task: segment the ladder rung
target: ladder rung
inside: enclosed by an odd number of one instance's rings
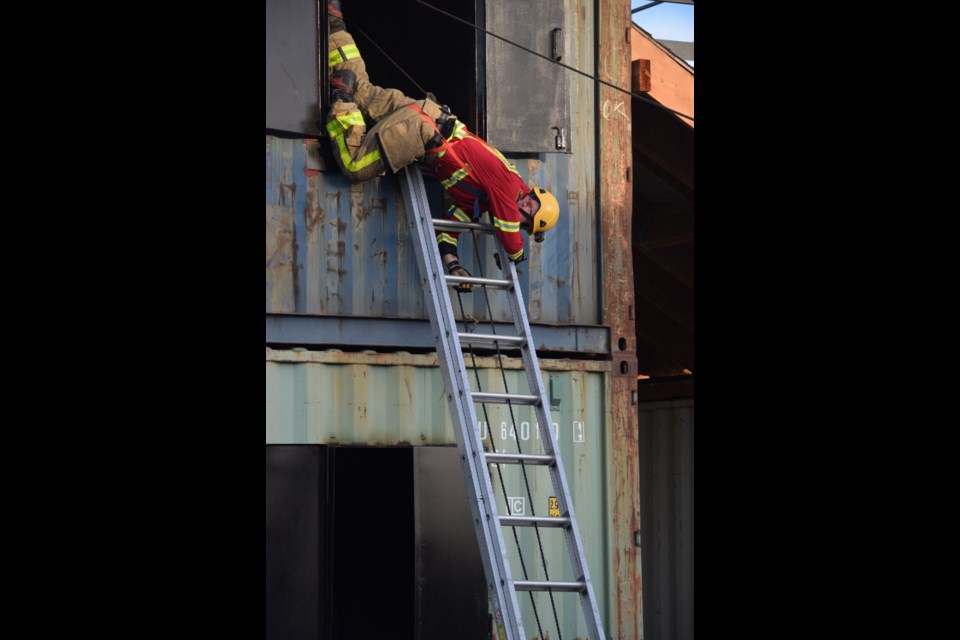
[[[514,394],[491,392],[472,392],[472,397],[475,402],[496,403],[505,403],[509,402],[520,405],[534,405],[538,404],[539,400],[538,396],[522,394]]]
[[[462,343],[475,344],[490,344],[498,342],[507,345],[515,345],[520,346],[526,343],[526,338],[515,336],[508,336],[489,334],[484,334],[466,333],[460,332],[458,335]]]
[[[581,592],[586,590],[586,583],[583,581],[567,582],[557,581],[514,581],[514,588],[518,591],[545,591],[551,588],[553,591],[574,592]]]
[[[464,284],[473,284],[479,286],[484,286],[494,288],[499,288],[506,289],[512,286],[510,280],[487,278],[445,275],[446,280],[449,285]]]
[[[496,229],[490,224],[456,221],[433,218],[433,224],[435,229],[442,230],[476,230],[488,232],[492,232]]]
[[[485,453],[486,462],[489,464],[497,463],[518,464],[522,462],[527,464],[542,465],[549,465],[553,464],[555,459],[553,455],[533,454],[488,453]]]
[[[499,519],[502,526],[530,526],[537,525],[547,527],[564,528],[570,526],[570,517],[542,517],[514,516],[500,516]]]

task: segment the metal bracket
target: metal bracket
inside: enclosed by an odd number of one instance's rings
[[[565,128],[561,126],[555,126],[551,128],[557,131],[555,141],[555,145],[557,150],[566,150],[567,146],[565,134]]]

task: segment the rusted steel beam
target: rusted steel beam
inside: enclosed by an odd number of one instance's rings
[[[611,476],[609,481],[611,514],[609,540],[613,557],[610,634],[617,639],[636,640],[642,639],[642,588],[640,548],[638,544],[640,527],[638,416],[635,398],[637,371],[633,267],[631,244],[632,214],[632,185],[630,181],[632,149],[630,96],[601,84],[596,116],[599,120],[600,194],[602,247],[602,323],[610,326],[613,367],[610,389]],[[631,18],[629,5],[619,0],[599,0],[599,45],[597,53],[600,79],[620,87],[631,87]]]

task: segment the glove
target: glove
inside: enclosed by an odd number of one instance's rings
[[[447,270],[449,275],[464,277],[471,277],[471,274],[461,265],[459,261],[455,259],[447,265]],[[473,284],[469,283],[462,283],[454,286],[455,290],[462,293],[471,293],[473,289]]]
[[[503,268],[500,260],[499,252],[495,252],[494,255],[495,262],[498,268],[503,272]],[[513,261],[515,265],[518,265],[527,259],[524,253],[518,260]]]

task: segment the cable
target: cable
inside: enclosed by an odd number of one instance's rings
[[[375,40],[368,35],[351,15],[350,21],[351,27],[356,26],[358,31],[362,35],[391,63],[426,96],[429,93],[424,89],[395,61],[377,44]]]
[[[530,579],[528,573],[517,531],[515,525],[511,527],[517,549],[524,580]],[[513,514],[508,498],[501,466],[496,465],[502,492],[508,516]],[[475,373],[477,392],[482,391],[481,383],[475,354],[472,345],[467,349],[470,354],[472,367]],[[496,452],[496,442],[486,406],[481,404],[486,423],[492,449]],[[545,638],[532,590],[529,595],[540,638]],[[465,330],[469,331],[461,293],[457,290],[457,297]],[[532,495],[530,498],[532,506]],[[481,268],[481,277],[483,277]]]
[[[658,5],[663,4],[664,0],[657,0],[655,1],[637,8],[632,9],[631,14],[633,14]]]
[[[694,121],[693,117],[669,108],[654,100],[640,94],[637,94],[605,81],[597,77],[588,74],[568,65],[562,63],[500,36],[459,17],[442,10],[427,3],[422,0],[413,0],[416,2],[455,20],[498,39],[508,43],[541,58],[612,88],[659,107],[674,114],[688,119]]]
[[[535,505],[530,487],[525,463],[521,459],[520,466],[531,510],[531,515],[535,517],[536,513]],[[533,526],[538,544],[545,580],[550,581],[549,573],[541,538],[539,526],[535,524]],[[501,352],[499,342],[494,341],[498,364],[500,370],[505,393],[510,393],[503,364],[503,356]],[[483,263],[480,257],[479,246],[480,246],[476,230],[471,230],[472,238],[474,244],[477,268],[481,277],[485,277],[483,270]],[[496,328],[493,319],[493,315],[488,292],[484,286],[484,296],[492,335],[497,335]],[[548,590],[558,636],[558,640],[562,640],[562,633],[556,608],[554,596],[552,589]],[[508,399],[507,404],[511,418],[511,424],[515,434],[517,434],[517,423],[513,409],[513,405]],[[517,454],[523,454],[519,435],[514,437],[517,445]],[[500,473],[501,485],[504,489],[504,499],[507,497],[500,468],[497,464],[498,473]],[[523,557],[519,545],[519,541],[517,538],[518,550]],[[533,592],[530,593],[531,603],[533,603]],[[508,501],[508,514],[510,509]],[[491,443],[492,441],[492,429],[491,431]],[[541,630],[541,638],[544,636]],[[514,528],[515,538],[516,533]]]

